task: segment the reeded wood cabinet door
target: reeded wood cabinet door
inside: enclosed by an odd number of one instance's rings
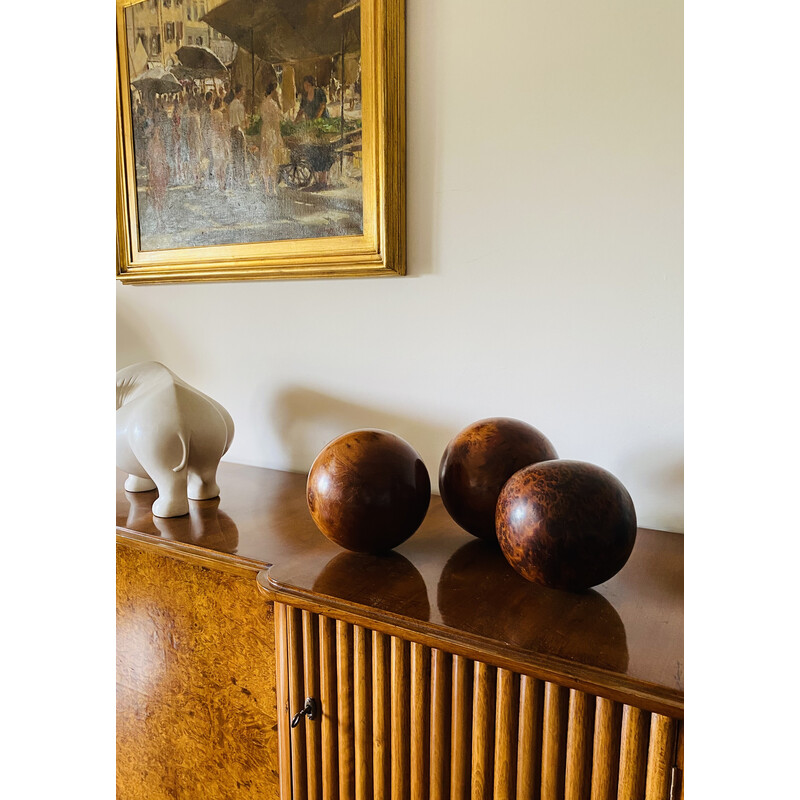
[[[682,721],[663,716],[376,631],[275,602],[278,715],[282,799],[374,800],[479,800],[670,800],[681,796]],[[290,728],[290,718],[303,707],[307,696],[316,699],[319,712],[314,720],[302,719],[296,728]]]

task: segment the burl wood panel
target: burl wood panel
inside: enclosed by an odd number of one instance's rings
[[[214,800],[279,797],[276,711],[273,606],[259,593],[254,577],[242,577],[119,544],[117,550],[117,800]]]

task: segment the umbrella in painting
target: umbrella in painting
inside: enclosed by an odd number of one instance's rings
[[[185,45],[176,50],[176,55],[183,67],[188,69],[197,76],[206,76],[210,77],[223,74],[228,71],[226,66],[216,54],[209,48],[197,45]]]
[[[228,0],[207,12],[202,21],[224,34],[234,42],[268,63],[280,63],[305,60],[357,51],[360,47],[360,14],[342,13],[356,7],[358,3],[345,3],[340,0],[308,0],[302,3],[295,0]]]
[[[160,94],[168,94],[182,91],[183,87],[175,76],[160,66],[156,66],[134,79],[131,83],[134,87],[143,92],[154,92]]]

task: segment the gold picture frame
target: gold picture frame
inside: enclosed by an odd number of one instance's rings
[[[260,48],[250,29],[251,53],[239,32],[249,21],[242,17],[242,25],[228,24],[233,15],[249,3],[255,14],[266,7],[329,5],[331,0],[211,0],[200,4],[184,0],[117,0],[117,280],[129,284],[404,275],[406,270],[405,149],[405,33],[403,0],[337,0],[342,10],[335,17],[359,15],[357,84],[360,118],[350,122],[345,106],[348,55],[342,43],[340,78],[341,132],[346,122],[357,127],[350,139],[338,132],[331,150],[337,160],[331,170],[345,176],[345,157],[358,164],[357,176],[348,178],[347,191],[361,191],[360,232],[344,228],[342,236],[332,222],[322,235],[316,235],[317,228],[293,218],[286,229],[310,232],[300,236],[259,237],[261,227],[217,226],[216,235],[230,238],[226,242],[207,241],[198,233],[177,233],[171,219],[145,237],[144,222],[176,209],[181,221],[188,219],[188,209],[203,210],[232,202],[222,157],[213,162],[221,165],[220,186],[214,184],[214,169],[202,160],[205,175],[196,178],[209,184],[206,194],[188,179],[187,186],[167,186],[156,178],[163,160],[154,156],[149,173],[142,163],[144,149],[139,138],[139,118],[147,120],[149,103],[160,110],[155,112],[171,119],[177,148],[178,136],[177,109],[196,103],[198,109],[212,91],[203,92],[204,87],[220,87],[208,102],[210,107],[220,105],[215,95],[233,97],[232,81],[215,79],[185,80],[180,93],[169,94],[148,90],[142,101],[135,72],[155,74],[154,51],[163,59],[169,42],[173,48],[191,39],[189,24],[162,22],[169,15],[183,14],[203,25],[208,38],[197,36],[201,49],[210,49],[209,37],[221,37],[232,44],[241,64],[250,58],[252,82],[251,107],[256,107],[256,76],[263,74],[269,55],[262,60],[253,52]],[[254,187],[273,188],[269,201],[279,197],[283,207],[317,203],[312,221],[324,218],[332,204],[325,192],[330,184],[324,183],[317,195],[302,195],[294,182],[291,190],[283,186],[280,177],[271,184],[254,166],[245,182],[247,191],[258,193]],[[280,75],[276,97],[295,63],[290,58],[284,64],[269,64],[270,74]],[[159,25],[135,27],[131,15],[150,13]],[[172,55],[160,69],[185,77],[178,69],[185,65]],[[171,154],[179,172],[197,161],[176,154]],[[312,95],[317,81],[288,97],[302,104],[305,89]],[[207,20],[226,19],[223,27],[231,38],[210,27]],[[255,140],[247,159],[257,159],[259,139],[251,136],[244,141]],[[346,141],[352,141],[357,137],[358,160],[347,149]],[[151,187],[161,185],[161,196],[149,202]],[[197,5],[211,8],[198,19]],[[294,122],[289,111],[283,111],[286,124]],[[264,93],[276,82],[264,81]],[[249,208],[246,201],[237,208]]]

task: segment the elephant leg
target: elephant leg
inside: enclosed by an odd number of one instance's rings
[[[156,488],[156,484],[148,478],[143,478],[133,475],[129,475],[125,482],[124,487],[127,492],[142,492],[152,490]]]
[[[152,512],[154,516],[165,518],[188,514],[187,483],[188,471],[185,464],[186,450],[183,437],[180,432],[162,432],[158,428],[141,427],[130,439],[131,452],[142,469],[143,473],[149,476],[158,490],[159,496],[152,505]],[[182,468],[176,471],[174,467],[182,464]]]
[[[212,466],[190,472],[188,480],[188,498],[196,500],[205,500],[217,497],[220,491],[216,479],[217,464]]]
[[[189,513],[189,505],[187,495],[187,470],[183,469],[175,473],[171,469],[159,470],[157,474],[150,473],[159,491],[159,496],[152,505],[152,512],[154,516],[164,518],[181,516]]]

